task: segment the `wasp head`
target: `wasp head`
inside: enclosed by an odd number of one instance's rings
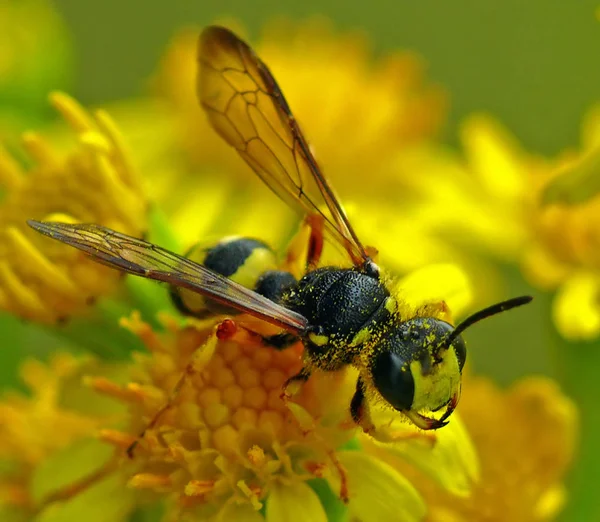
[[[531,302],[532,296],[521,296],[491,305],[471,315],[455,327],[444,321],[434,318],[414,318],[398,324],[380,343],[378,348],[369,362],[369,368],[373,385],[387,402],[396,409],[404,413],[415,425],[423,429],[437,429],[447,424],[446,420],[454,411],[460,396],[461,376],[466,358],[466,346],[461,336],[462,332],[479,321],[502,312]],[[426,416],[426,414],[438,412],[445,408],[441,416]]]
[[[414,424],[423,429],[436,429],[442,427],[456,406],[460,394],[461,374],[466,358],[466,347],[461,335],[452,338],[451,344],[445,345],[454,331],[454,327],[448,323],[434,318],[415,318],[401,323],[387,335],[370,361],[371,381],[379,393],[391,406],[405,414]],[[425,416],[429,413],[437,412],[445,408],[441,416]]]

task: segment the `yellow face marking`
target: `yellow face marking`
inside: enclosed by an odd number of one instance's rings
[[[318,346],[322,346],[326,345],[329,341],[329,337],[325,335],[320,335],[313,333],[309,333],[308,337],[310,341],[314,344]]]
[[[423,375],[423,369],[420,361],[413,361],[410,365],[410,370],[412,373],[415,385],[415,390],[412,409],[416,411],[425,410],[434,410],[446,404],[459,390],[461,377],[458,361],[454,349],[444,351],[442,362],[432,367],[432,371],[428,375]]]

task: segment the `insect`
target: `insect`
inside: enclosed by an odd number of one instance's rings
[[[200,313],[193,308],[219,307],[251,315],[277,328],[277,333],[265,335],[243,329],[233,318],[224,319],[217,330],[220,339],[241,331],[280,351],[299,341],[304,344],[305,367],[287,383],[306,381],[314,370],[335,371],[352,364],[360,373],[349,409],[352,418],[364,431],[374,433],[375,429],[369,410],[369,397],[375,395],[425,431],[444,427],[458,402],[466,349],[462,333],[477,321],[532,301],[526,295],[498,303],[473,314],[455,328],[428,307],[404,317],[401,297],[392,292],[390,282],[373,259],[371,250],[362,245],[326,177],[319,167],[284,96],[268,68],[247,44],[226,28],[210,26],[201,34],[198,57],[200,64],[197,89],[200,102],[214,130],[229,143],[274,193],[304,216],[309,232],[305,274],[297,279],[288,271],[278,270],[267,246],[247,238],[225,241],[203,252],[197,262],[142,240],[93,224],[75,224],[29,221],[30,226],[41,233],[79,249],[99,262],[128,273],[170,284],[175,301],[184,313]],[[350,266],[319,266],[325,238],[341,248]],[[245,264],[254,256],[251,269]],[[208,300],[194,303],[194,297]]]

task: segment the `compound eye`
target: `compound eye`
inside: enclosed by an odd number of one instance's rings
[[[415,382],[409,366],[404,359],[397,354],[390,351],[384,351],[376,356],[372,368],[372,377],[374,385],[386,401],[397,410],[406,411],[410,410],[413,403],[415,391]]]

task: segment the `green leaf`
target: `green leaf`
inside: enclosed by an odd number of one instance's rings
[[[28,522],[29,518],[30,518],[26,510],[14,507],[4,506],[0,506],[0,519],[3,522]]]
[[[36,468],[31,480],[30,493],[35,504],[41,503],[49,498],[55,493],[84,479],[103,467],[112,457],[114,448],[94,438],[79,440],[62,451],[55,453],[45,460]]]
[[[66,501],[52,503],[35,518],[33,522],[72,522],[76,521],[95,522],[123,522],[129,520],[129,516],[135,505],[135,491],[127,488],[122,477],[115,474],[98,482]]]

